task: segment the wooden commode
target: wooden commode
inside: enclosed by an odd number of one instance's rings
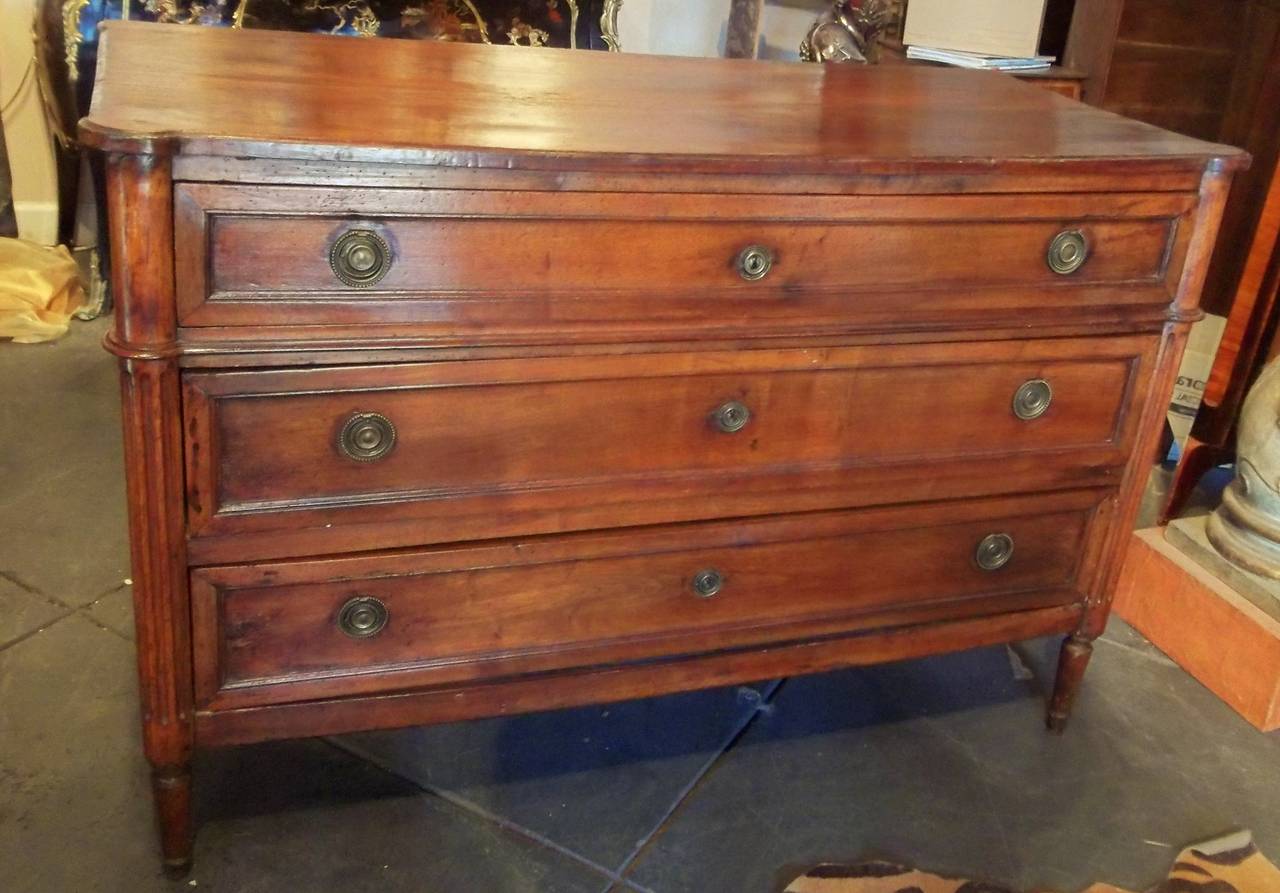
[[[1231,177],[1246,156],[1092,109],[998,74],[906,66],[818,66],[619,55],[117,23],[107,26],[94,103],[81,137],[106,154],[116,325],[106,344],[121,360],[144,736],[169,866],[190,860],[190,761],[195,748],[531,711],[826,670],[1058,633],[1067,635],[1048,723],[1061,729],[1109,603]]]

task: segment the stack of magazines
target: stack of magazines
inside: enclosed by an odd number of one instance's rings
[[[1056,59],[1052,56],[1006,57],[912,45],[906,48],[906,56],[910,59],[933,61],[966,68],[1005,71],[1023,71],[1047,69]]]

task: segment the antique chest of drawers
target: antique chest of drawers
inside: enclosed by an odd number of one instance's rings
[[[863,68],[671,59],[118,24],[108,27],[94,105],[81,136],[105,153],[117,319],[107,345],[121,359],[144,733],[168,865],[190,859],[190,760],[194,748],[535,710],[803,673],[1062,632],[1066,637],[1048,722],[1061,729],[1109,600],[1233,171],[1246,160],[1235,150],[1175,136],[992,74],[913,67]]]

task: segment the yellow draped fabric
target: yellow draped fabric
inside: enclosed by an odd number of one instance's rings
[[[54,340],[66,333],[72,313],[86,302],[77,266],[70,253],[64,246],[48,247],[18,239],[0,238],[0,339],[11,339],[22,344]]]

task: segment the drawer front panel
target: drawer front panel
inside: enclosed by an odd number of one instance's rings
[[[193,572],[196,652],[201,702],[214,707],[456,681],[490,675],[610,663],[834,634],[923,614],[940,619],[1017,606],[1069,602],[1088,522],[1100,494],[1078,492],[1046,497],[704,525],[633,534],[591,534],[466,548],[310,563],[203,569]]]
[[[860,468],[914,467],[929,460],[939,481],[946,477],[938,463],[968,463],[994,482],[1007,472],[998,459],[1039,453],[1047,466],[1064,456],[1087,454],[1099,466],[1119,466],[1131,437],[1132,420],[1125,411],[1143,366],[1138,339],[776,351],[447,363],[186,376],[191,527],[193,535],[386,520],[389,514],[438,522],[450,540],[548,531],[543,524],[584,503],[599,512],[588,527],[652,522],[638,513],[648,501],[665,500],[662,521],[733,515],[733,499],[764,490],[777,494],[764,511],[795,510],[787,494]],[[1014,409],[1015,395],[1030,388],[1050,400],[1041,416],[1021,419]],[[876,492],[881,503],[912,497],[913,493]],[[468,528],[469,517],[488,518],[489,530]],[[493,499],[504,499],[505,511],[493,512]],[[364,436],[373,456],[355,442]]]
[[[1180,222],[1193,205],[1184,195],[906,197],[742,196],[488,193],[232,187],[186,184],[179,199],[180,322],[187,326],[413,323],[424,331],[490,339],[543,330],[567,336],[643,330],[657,333],[741,326],[796,331],[799,323],[834,328],[910,320],[916,324],[975,314],[1064,322],[1051,308],[1113,313],[1117,306],[1170,302],[1184,249]],[[1056,235],[1075,232],[1081,235],[1078,269],[1056,273],[1049,262]]]

